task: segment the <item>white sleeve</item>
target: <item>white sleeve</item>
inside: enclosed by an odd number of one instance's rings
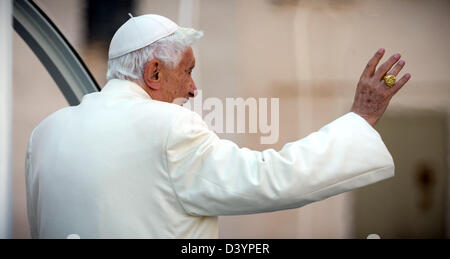
[[[218,138],[216,134],[208,128],[199,115],[189,110],[174,120],[167,141],[167,165],[174,190],[181,204],[188,214],[206,216],[248,214],[295,208],[394,176],[394,164],[391,156],[377,131],[361,117],[354,113],[348,113],[302,139],[287,144],[279,151],[268,149],[261,152],[240,148],[233,142]]]

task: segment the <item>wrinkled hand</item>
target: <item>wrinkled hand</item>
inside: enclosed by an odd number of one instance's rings
[[[400,60],[400,54],[396,54],[392,56],[384,63],[376,69],[376,67],[383,56],[385,51],[384,49],[379,49],[369,61],[360,78],[356,91],[353,105],[351,111],[361,116],[370,124],[374,126],[384,113],[391,99],[396,93],[410,78],[412,76],[408,73],[398,80],[394,86],[390,87],[386,85],[383,79],[385,75],[393,75],[397,76],[398,74],[405,64],[405,61]]]

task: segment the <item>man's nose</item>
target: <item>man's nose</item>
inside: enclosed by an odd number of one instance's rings
[[[194,82],[192,82],[191,87],[191,91],[194,95],[194,97],[196,97],[198,93],[197,87],[196,86]]]

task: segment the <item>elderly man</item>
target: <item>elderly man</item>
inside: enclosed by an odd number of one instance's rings
[[[404,65],[397,53],[377,68],[385,49],[377,51],[364,70],[357,87],[354,102],[351,111],[303,139],[287,144],[279,151],[269,149],[259,152],[239,147],[233,142],[219,138],[209,129],[200,116],[180,105],[195,95],[197,90],[191,76],[196,61],[191,46],[203,33],[192,29],[181,28],[167,18],[156,15],[144,15],[130,19],[118,29],[110,44],[107,76],[109,80],[101,92],[85,95],[78,106],[61,109],[42,121],[30,135],[26,165],[28,212],[32,238],[64,238],[74,234],[84,238],[218,238],[218,216],[257,213],[295,208],[394,176],[394,162],[380,136],[372,126],[380,119],[392,97],[410,78],[408,73],[393,85],[389,77],[397,75]]]

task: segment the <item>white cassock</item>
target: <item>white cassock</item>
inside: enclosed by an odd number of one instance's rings
[[[354,113],[348,113],[301,140],[286,144],[279,152],[269,149],[260,152],[238,147],[234,142],[218,138],[207,126],[198,114],[175,104],[152,100],[144,90],[132,82],[114,79],[109,81],[101,92],[85,95],[80,105],[61,109],[43,120],[31,134],[27,153],[26,170],[28,216],[33,238],[65,238],[73,233],[83,238],[218,238],[218,215],[231,215],[257,213],[294,208],[394,176],[394,164],[391,156],[378,133],[361,117]]]

